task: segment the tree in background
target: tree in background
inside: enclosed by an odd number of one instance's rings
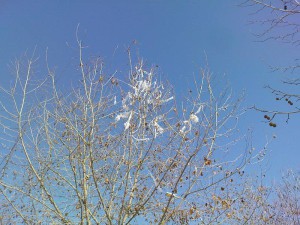
[[[1,108],[0,123],[1,127],[0,182],[0,222],[6,224],[134,224],[146,223],[153,224],[199,224],[224,223],[236,220],[235,216],[238,202],[246,198],[247,191],[242,180],[244,166],[254,158],[261,157],[264,152],[258,152],[254,155],[249,142],[242,151],[229,154],[229,150],[239,139],[236,132],[239,100],[234,101],[226,91],[221,93],[214,92],[209,69],[201,70],[200,85],[196,85],[195,97],[190,97],[181,107],[177,106],[172,88],[156,78],[155,69],[147,69],[142,60],[135,65],[130,62],[128,79],[119,79],[117,72],[109,76],[105,75],[102,61],[97,58],[86,64],[82,56],[83,45],[78,39],[80,82],[69,91],[62,91],[56,84],[54,72],[48,68],[48,76],[43,80],[38,80],[34,72],[35,58],[29,58],[27,62],[17,61],[14,69],[15,78],[9,88],[1,87]]]
[[[253,185],[256,183],[250,182],[252,185],[248,185],[248,187],[252,187],[252,189],[248,189],[248,201],[242,204],[247,204],[247,207],[243,207],[239,214],[240,218],[247,218],[247,220],[241,220],[241,224],[269,224],[273,225],[280,224],[284,225],[286,224],[291,225],[295,225],[300,224],[300,178],[299,174],[294,172],[291,170],[284,174],[283,175],[281,181],[278,181],[269,187],[263,185],[259,185],[255,188]]]
[[[275,188],[276,197],[272,205],[273,215],[272,219],[274,224],[300,224],[300,175],[292,171],[288,171],[287,173],[283,175],[281,183]]]
[[[256,35],[260,41],[266,41],[273,40],[294,46],[298,48],[300,41],[300,2],[297,0],[248,0],[241,5],[245,6],[249,6],[255,9],[254,13],[257,19],[253,23],[262,25]],[[272,121],[276,115],[283,115],[287,116],[287,122],[291,115],[300,113],[299,107],[297,105],[300,98],[297,88],[300,84],[300,79],[297,73],[298,73],[300,68],[299,59],[292,59],[295,61],[292,65],[280,67],[281,66],[272,66],[272,71],[291,72],[291,78],[283,81],[286,86],[284,89],[279,89],[269,85],[265,87],[275,95],[275,100],[284,102],[283,106],[288,106],[281,109],[270,110],[254,107],[256,110],[269,114],[264,117],[269,121],[269,125],[274,127],[277,124]]]

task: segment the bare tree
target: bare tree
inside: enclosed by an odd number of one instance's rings
[[[247,216],[250,218],[246,224],[283,224],[296,225],[300,223],[300,190],[300,179],[298,174],[290,170],[282,176],[281,181],[278,181],[270,187],[264,186],[259,186],[258,192],[253,190],[250,193],[252,197],[247,198],[246,203],[252,205],[256,205],[256,211],[253,213],[254,215],[250,217],[251,213],[242,212],[242,216]],[[251,206],[246,208],[250,208],[251,210]]]
[[[87,64],[82,57],[83,45],[78,39],[80,83],[69,91],[62,91],[57,86],[54,73],[49,67],[47,77],[39,82],[34,72],[35,57],[29,58],[26,63],[18,60],[15,64],[15,79],[9,88],[1,87],[1,121],[0,186],[0,222],[6,224],[138,224],[144,223],[155,224],[187,224],[194,223],[211,224],[222,223],[232,219],[230,212],[237,199],[242,198],[242,194],[238,196],[237,181],[244,175],[243,168],[254,157],[251,146],[245,145],[244,150],[229,154],[229,150],[239,139],[235,131],[238,118],[238,110],[239,100],[232,100],[230,94],[214,92],[209,69],[201,69],[200,82],[196,87],[195,97],[190,96],[182,107],[177,107],[174,94],[170,86],[156,78],[154,69],[147,69],[142,60],[135,65],[130,62],[128,79],[119,79],[117,72],[110,76],[105,75],[102,61],[98,58]]]
[[[273,218],[274,224],[294,224],[292,225],[300,224],[300,178],[298,174],[291,170],[283,175],[281,183],[275,188],[276,197],[272,204],[273,212]]]
[[[255,21],[251,21],[255,23],[261,23],[262,27],[261,31],[257,35],[262,41],[273,40],[281,41],[289,43],[296,45],[300,44],[300,39],[299,32],[300,26],[299,22],[300,6],[300,2],[297,0],[268,0],[270,1],[262,0],[248,0],[241,5],[247,6],[251,6],[256,8],[255,14],[260,18]]]
[[[255,8],[254,9],[254,16],[258,19],[251,22],[255,24],[259,24],[261,25],[256,34],[259,41],[268,41],[273,40],[292,45],[296,48],[298,48],[300,43],[300,2],[297,0],[248,0],[241,5]],[[291,73],[291,78],[282,81],[286,86],[286,88],[282,89],[275,88],[274,86],[267,85],[266,88],[275,95],[275,99],[278,101],[284,101],[282,109],[275,109],[271,110],[258,107],[253,107],[257,110],[266,113],[265,118],[269,120],[269,125],[273,126],[277,124],[272,121],[276,115],[286,115],[288,121],[291,115],[300,113],[300,110],[297,104],[300,99],[300,96],[297,91],[297,88],[300,83],[299,77],[297,74],[300,68],[299,59],[291,59],[295,62],[285,66],[275,65],[270,66],[272,71],[288,72]]]

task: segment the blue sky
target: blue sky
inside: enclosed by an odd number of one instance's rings
[[[46,1],[11,1],[3,0],[0,7],[0,72],[1,84],[8,84],[12,76],[7,65],[25,52],[31,53],[36,46],[38,55],[43,60],[47,47],[50,66],[55,68],[60,81],[64,85],[78,78],[72,71],[76,63],[77,52],[75,35],[77,26],[80,22],[80,37],[88,47],[85,52],[86,56],[99,55],[107,61],[107,67],[111,69],[126,65],[125,49],[133,40],[137,41],[137,52],[151,65],[159,65],[160,74],[174,85],[177,94],[184,96],[193,85],[190,81],[196,76],[200,68],[206,64],[205,55],[207,56],[211,71],[218,77],[226,73],[226,79],[219,79],[219,86],[230,84],[235,95],[239,95],[244,89],[246,93],[244,107],[255,105],[270,108],[276,108],[281,107],[281,103],[275,101],[273,96],[263,87],[269,83],[277,87],[282,87],[280,82],[286,75],[269,71],[268,65],[285,65],[292,61],[297,55],[297,49],[288,45],[276,42],[257,42],[252,33],[261,29],[258,25],[249,25],[249,20],[255,18],[250,15],[251,9],[238,7],[238,1],[196,0],[181,1],[177,0],[169,1],[148,0],[114,1],[82,1],[68,0],[60,1],[56,0]],[[249,127],[254,130],[253,139],[255,147],[263,146],[267,138],[272,139],[272,135],[276,134],[277,138],[268,146],[271,151],[267,158],[270,178],[279,177],[281,171],[291,168],[298,170],[299,166],[299,139],[298,128],[299,120],[296,116],[292,118],[289,124],[284,123],[285,118],[280,118],[276,121],[280,125],[274,129],[263,123],[263,115],[256,112],[250,111],[241,118],[240,129],[245,133]]]

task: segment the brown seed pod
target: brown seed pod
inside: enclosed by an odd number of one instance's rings
[[[211,165],[211,163],[212,161],[208,159],[205,157],[204,156],[204,161],[205,165]]]

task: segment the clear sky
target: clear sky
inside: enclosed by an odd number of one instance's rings
[[[290,62],[297,54],[297,48],[275,42],[257,42],[252,33],[260,29],[258,25],[249,25],[248,21],[255,18],[250,15],[251,8],[242,8],[237,6],[238,1],[202,0],[166,0],[162,1],[154,0],[106,1],[53,0],[49,1],[27,0],[28,1],[2,0],[0,6],[0,72],[1,84],[8,84],[11,78],[8,65],[12,61],[26,52],[31,53],[36,46],[36,54],[43,60],[47,47],[50,66],[55,67],[61,83],[68,85],[69,81],[79,78],[72,71],[77,62],[73,57],[77,57],[75,37],[76,26],[80,23],[80,37],[88,47],[85,52],[86,56],[99,55],[105,59],[112,70],[115,65],[126,65],[125,49],[133,40],[137,41],[138,54],[142,57],[151,65],[159,65],[160,74],[174,85],[177,94],[184,96],[192,85],[191,81],[197,74],[200,68],[206,64],[205,59],[206,54],[211,69],[217,77],[226,74],[226,79],[219,79],[220,86],[230,84],[236,96],[246,90],[246,96],[244,106],[248,107],[254,105],[275,109],[281,106],[267,90],[262,87],[270,83],[276,87],[281,87],[280,82],[286,75],[271,72],[268,65],[283,65]],[[281,171],[291,168],[299,170],[300,145],[298,125],[300,121],[296,116],[291,119],[289,124],[284,123],[285,118],[278,119],[278,128],[272,128],[263,122],[263,115],[256,112],[250,111],[241,118],[239,127],[244,133],[249,128],[253,129],[253,143],[258,148],[264,145],[267,138],[271,139],[274,133],[277,137],[269,146],[271,153],[267,156],[269,172],[271,178],[280,176]]]

